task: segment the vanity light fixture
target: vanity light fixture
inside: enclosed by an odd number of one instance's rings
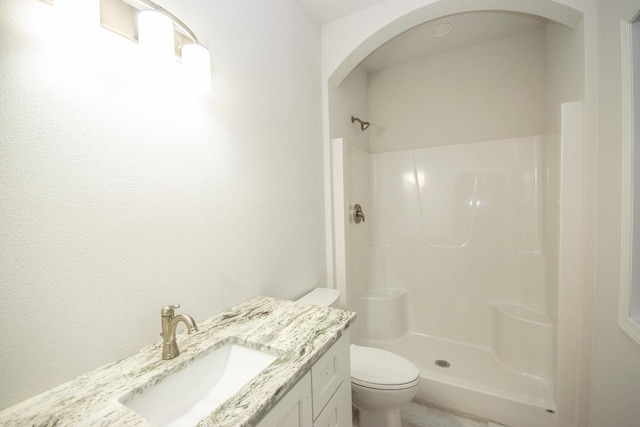
[[[182,56],[182,62],[187,78],[186,82],[195,90],[208,91],[211,87],[211,70],[210,55],[208,49],[201,45],[193,43],[183,45],[181,50]]]
[[[201,45],[196,35],[184,22],[168,11],[150,0],[100,0],[100,13],[101,25],[105,28],[138,42],[152,58],[162,66],[162,62],[179,61],[182,65],[182,78],[184,87],[195,91],[204,92],[211,88],[211,76],[210,57],[208,49]]]
[[[170,64],[175,60],[174,37],[174,32],[173,23],[168,16],[158,11],[149,10],[145,10],[138,13],[137,17],[138,37],[138,43],[150,60],[155,61],[160,67],[164,63]]]
[[[157,67],[179,67],[180,81],[176,83],[185,88],[201,92],[208,91],[211,87],[211,74],[210,57],[208,49],[201,45],[193,31],[177,17],[162,7],[150,0],[42,0],[55,6],[63,5],[67,7],[72,3],[94,1],[97,9],[99,1],[99,19],[102,27],[139,44],[141,49],[150,61]],[[165,70],[157,70],[161,73]]]

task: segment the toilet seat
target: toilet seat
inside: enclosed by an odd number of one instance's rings
[[[352,344],[350,347],[351,365],[351,383],[364,387],[382,390],[399,390],[414,387],[419,383],[420,375],[418,368],[411,362],[400,356],[385,350],[369,347],[360,346]]]

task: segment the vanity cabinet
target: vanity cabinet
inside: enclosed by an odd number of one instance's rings
[[[264,417],[258,424],[257,427],[313,427],[312,414],[311,387],[311,374],[307,373],[271,410]]]
[[[347,332],[326,352],[296,384],[256,426],[261,427],[350,427],[352,422],[350,372],[349,351],[349,337]]]

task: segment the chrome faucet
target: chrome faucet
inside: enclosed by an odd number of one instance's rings
[[[198,332],[198,329],[194,320],[191,316],[183,314],[174,316],[174,309],[179,308],[180,304],[174,305],[166,306],[161,310],[163,349],[162,358],[166,360],[174,358],[179,355],[179,350],[176,342],[175,335],[177,326],[180,321],[184,322],[188,330],[189,335],[193,332]]]

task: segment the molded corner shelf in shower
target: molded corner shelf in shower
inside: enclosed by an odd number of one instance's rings
[[[365,294],[361,297],[364,310],[366,330],[365,333],[367,338],[375,340],[386,340],[398,338],[408,332],[409,321],[408,304],[408,291],[394,288],[385,288],[372,291]]]
[[[550,379],[552,374],[554,347],[553,343],[554,333],[554,327],[545,314],[534,311],[518,305],[493,302],[493,331],[492,348],[498,360],[516,371],[544,379]]]

